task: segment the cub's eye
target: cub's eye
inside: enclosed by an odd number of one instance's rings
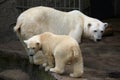
[[[103,33],[103,31],[100,32]]]
[[[94,32],[97,32],[97,30],[94,30]]]

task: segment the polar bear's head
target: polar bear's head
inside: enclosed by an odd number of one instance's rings
[[[108,23],[104,23],[96,19],[95,20],[88,22],[85,24],[85,31],[84,32],[87,37],[88,35],[88,37],[96,42],[100,41],[102,38],[103,33],[105,29],[108,25]]]
[[[41,49],[40,38],[38,35],[36,36],[34,36],[28,39],[29,40],[24,40],[24,42],[26,45],[28,49],[29,53],[29,54],[27,55],[32,56],[36,53]]]

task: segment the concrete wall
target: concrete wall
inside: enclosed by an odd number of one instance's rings
[[[1,0],[0,3],[0,36],[1,40],[0,38],[0,43],[3,42],[10,40],[11,40],[10,37],[11,39],[14,35],[13,34],[13,28],[12,30],[13,26],[12,23],[13,25],[16,21],[16,19],[18,15],[16,8],[16,1],[14,0]]]

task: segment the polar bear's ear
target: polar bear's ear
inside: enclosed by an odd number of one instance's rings
[[[89,29],[92,25],[91,23],[88,23],[87,27],[88,26]]]
[[[105,29],[108,25],[108,23],[104,23],[104,24]]]
[[[36,45],[40,45],[40,42],[36,42]]]
[[[24,40],[24,43],[27,44],[27,40]]]
[[[40,46],[41,44],[39,40],[37,40],[36,43],[36,45]]]
[[[36,41],[36,45],[39,47],[40,51],[42,47],[40,41]]]

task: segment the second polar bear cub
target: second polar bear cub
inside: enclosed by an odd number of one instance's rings
[[[45,59],[47,59],[47,64],[49,64],[45,67],[48,68],[48,66],[51,72],[55,72],[61,74],[64,72],[64,68],[67,63],[70,62],[73,66],[73,73],[70,74],[71,77],[81,77],[83,73],[83,61],[81,51],[79,47],[79,45],[76,40],[75,41],[72,37],[63,35],[56,35],[52,33],[48,32],[46,32],[39,35],[36,35],[32,37],[27,40],[24,41],[29,49],[30,54],[33,55],[38,51],[41,49],[42,50],[44,55],[45,55]],[[54,61],[55,63],[55,68],[54,65]]]

